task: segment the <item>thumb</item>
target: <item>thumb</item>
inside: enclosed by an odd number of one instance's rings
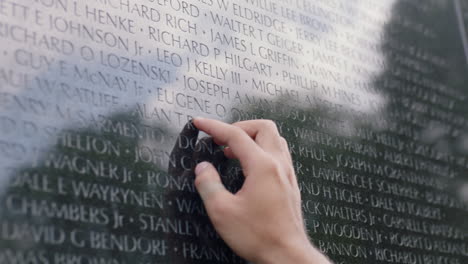
[[[210,163],[205,161],[198,164],[195,169],[196,178],[195,181],[195,185],[208,211],[217,203],[225,204],[229,204],[229,199],[231,199],[233,195],[228,191],[226,189],[221,181],[220,176],[214,166]]]

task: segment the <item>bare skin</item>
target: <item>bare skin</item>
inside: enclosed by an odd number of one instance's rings
[[[217,231],[229,246],[240,256],[252,262],[259,264],[294,263],[331,264],[329,260],[314,247],[310,242],[305,229],[301,208],[301,197],[291,157],[286,140],[281,137],[274,122],[266,120],[252,120],[229,124],[214,120],[201,118],[195,118],[194,123],[197,128],[212,136],[217,144],[226,146],[224,153],[229,158],[234,158],[239,160],[246,178],[243,186],[237,193],[233,194],[226,190],[215,168],[209,162],[203,162],[197,165],[195,172],[196,176],[195,185],[202,198],[210,218]]]

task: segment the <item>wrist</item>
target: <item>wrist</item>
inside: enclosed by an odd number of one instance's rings
[[[260,264],[287,264],[291,263],[318,264],[332,264],[330,260],[326,257],[316,248],[307,239],[293,243],[289,243],[275,250],[266,253],[262,260],[257,263]]]

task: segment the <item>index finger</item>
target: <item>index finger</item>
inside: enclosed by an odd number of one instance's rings
[[[241,163],[243,168],[246,169],[257,160],[259,156],[263,154],[264,152],[253,140],[247,133],[240,128],[217,120],[201,118],[197,118],[193,120],[196,127],[213,137],[217,142],[230,147],[234,156],[238,158]]]

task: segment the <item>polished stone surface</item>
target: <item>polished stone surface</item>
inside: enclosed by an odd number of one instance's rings
[[[366,263],[463,264],[468,262],[468,176],[467,86],[468,82],[468,4],[462,0],[386,0],[382,1],[360,0],[247,0],[243,1],[211,0],[186,1],[178,0],[0,0],[0,263],[100,264],[149,263],[245,263],[226,247],[213,229],[193,185],[193,165],[200,160],[211,160],[223,175],[223,181],[234,193],[241,185],[244,178],[237,162],[224,157],[219,147],[186,122],[196,115],[230,122],[260,118],[275,119],[282,135],[288,140],[301,188],[306,226],[316,246],[339,264]]]

